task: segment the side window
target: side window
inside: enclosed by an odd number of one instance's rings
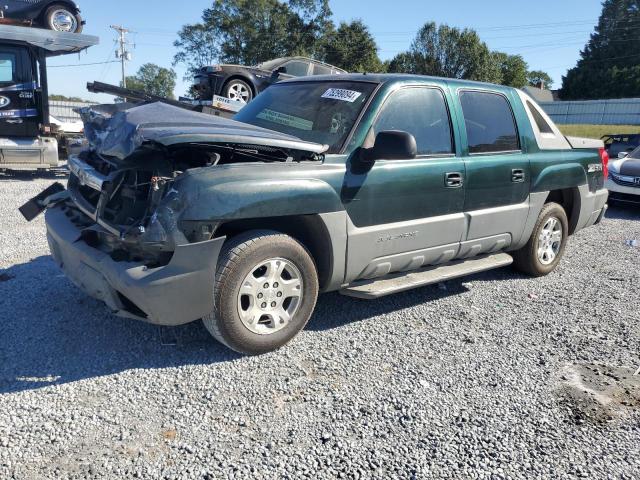
[[[527,106],[533,117],[537,127],[540,132],[544,134],[554,134],[553,130],[551,127],[539,111],[531,102],[527,101]]]
[[[318,64],[313,64],[313,68],[312,75],[329,75],[333,72],[332,71],[331,67],[328,67],[324,65]]]
[[[405,88],[395,92],[386,100],[374,125],[374,133],[376,134],[382,131],[395,130],[408,132],[415,137],[419,155],[450,154],[454,152],[449,115],[444,96],[440,90],[433,88]]]
[[[286,74],[298,77],[303,76],[307,76],[309,64],[306,62],[297,60],[293,60],[285,64],[284,66],[287,69]]]
[[[7,83],[16,81],[17,58],[15,53],[7,52],[0,52],[0,83]]]
[[[471,91],[463,91],[459,94],[464,116],[470,153],[483,153],[515,151],[520,149],[519,140],[516,125],[510,105],[506,97],[495,93]]]

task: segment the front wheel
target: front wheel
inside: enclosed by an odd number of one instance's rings
[[[251,88],[249,84],[243,80],[237,79],[233,79],[226,84],[223,90],[223,96],[232,100],[241,101],[245,103],[249,103],[253,97],[253,93]]]
[[[303,245],[291,237],[274,231],[251,231],[232,239],[225,245],[219,259],[214,288],[214,312],[203,319],[205,326],[218,341],[238,352],[251,355],[260,354],[275,350],[286,344],[302,330],[308,321],[315,307],[319,288],[316,268],[312,258]]]
[[[548,203],[542,208],[529,241],[524,247],[514,253],[514,264],[517,269],[523,272],[536,277],[547,275],[556,268],[564,253],[568,236],[568,220],[565,211],[562,206],[556,203]]]
[[[72,11],[66,6],[58,4],[54,4],[46,10],[44,17],[45,26],[50,29],[55,31],[71,33],[81,33],[83,29],[82,19],[80,15]]]

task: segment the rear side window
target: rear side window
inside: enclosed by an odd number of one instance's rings
[[[8,52],[0,52],[0,83],[6,82],[12,82],[16,81],[16,73],[17,59],[16,54]]]
[[[546,120],[544,118],[539,111],[531,102],[527,101],[527,106],[532,115],[537,126],[540,132],[544,134],[554,134],[553,130]]]
[[[511,107],[507,99],[502,95],[494,93],[471,91],[462,91],[459,96],[464,115],[469,148],[471,154],[515,151],[520,149],[517,129]]]
[[[418,155],[450,154],[454,152],[451,131],[450,120],[445,98],[440,90],[433,88],[404,88],[393,93],[386,101],[374,125],[374,133],[376,134],[382,131],[396,130],[408,132],[415,137],[418,151]]]

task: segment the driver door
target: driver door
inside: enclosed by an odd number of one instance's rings
[[[465,165],[457,149],[445,91],[435,86],[404,87],[390,94],[381,107],[370,133],[371,145],[375,136],[379,131],[398,130],[412,134],[416,139],[418,154],[417,158],[402,160],[377,160],[368,172],[360,172],[352,166],[348,168],[343,189],[343,201],[349,217],[348,236],[347,282],[358,279],[379,277],[393,272],[417,269],[423,266],[447,262],[457,256],[465,227],[464,206],[464,187]]]

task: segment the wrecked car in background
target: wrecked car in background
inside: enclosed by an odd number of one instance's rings
[[[70,0],[4,0],[0,5],[0,23],[9,23],[18,25],[35,26],[60,32],[75,33],[81,33],[85,23],[80,14],[80,8],[76,3]]]
[[[195,78],[193,87],[198,94],[200,100],[211,100],[215,95],[234,100],[248,103],[257,95],[274,83],[281,81],[298,77],[318,75],[334,75],[348,73],[345,71],[332,65],[305,57],[284,57],[267,61],[251,67],[239,65],[222,64],[202,67]]]
[[[45,220],[52,256],[74,283],[118,314],[162,325],[178,325],[201,319],[214,337],[236,351],[254,355],[276,349],[291,340],[309,321],[319,292],[336,291],[366,300],[514,263],[520,270],[534,276],[547,275],[559,265],[570,234],[600,222],[606,210],[607,192],[604,188],[608,159],[602,141],[565,137],[528,95],[509,87],[429,77],[393,75],[346,75],[299,79],[275,84],[249,103],[232,120],[200,114],[157,103],[131,108],[121,105],[84,109],[85,133],[92,147],[69,161],[68,191],[59,187],[35,200],[30,209],[48,207]]]

